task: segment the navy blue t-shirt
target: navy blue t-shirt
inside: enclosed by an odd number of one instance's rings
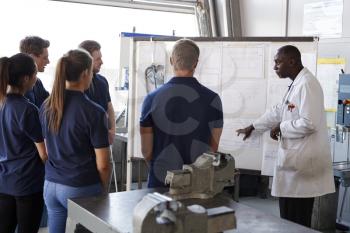
[[[147,96],[143,103],[140,124],[141,127],[153,127],[153,152],[148,183],[148,187],[157,187],[164,186],[164,181],[167,170],[182,169],[182,164],[190,164],[194,162],[198,156],[210,149],[211,132],[213,128],[223,128],[223,116],[221,98],[214,92],[200,84],[194,77],[174,77],[167,83]]]
[[[27,93],[25,93],[25,97],[29,99],[29,101],[35,105],[39,108],[40,108],[42,104],[46,99],[49,95],[49,93],[44,87],[40,79],[38,77],[37,80],[35,84],[31,90],[27,91]]]
[[[16,196],[22,196],[42,192],[43,188],[44,174],[44,165],[38,153],[34,142],[43,142],[41,127],[39,117],[38,109],[22,95],[16,94],[8,94],[5,102],[2,108],[0,108],[0,193]]]
[[[111,100],[109,90],[109,86],[107,81],[106,78],[98,74],[94,74],[94,76],[90,85],[89,89],[86,90],[85,93],[91,100],[103,107],[103,108],[106,112],[108,108],[108,103],[112,101]]]
[[[43,130],[43,134],[45,139],[48,152],[48,160],[46,163],[46,170],[45,179],[49,181],[75,187],[80,187],[100,183],[99,174],[97,170],[94,148],[102,148],[109,147],[107,123],[107,119],[105,111],[98,105],[89,99],[84,93],[77,91],[66,90],[63,115],[58,133],[54,133],[48,129],[47,119],[45,116],[45,103],[40,110],[40,116]]]

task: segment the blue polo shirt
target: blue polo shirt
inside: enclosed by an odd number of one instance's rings
[[[105,111],[98,105],[89,99],[84,93],[77,91],[65,90],[65,99],[62,119],[60,128],[57,134],[52,132],[48,129],[47,119],[45,116],[45,104],[40,108],[40,114],[44,137],[46,140],[46,144],[48,152],[48,160],[45,166],[46,170],[45,179],[49,181],[75,187],[80,187],[100,183],[99,174],[97,170],[94,148],[100,148],[109,147],[108,137],[107,120]]]
[[[25,93],[25,97],[29,99],[29,101],[35,105],[39,108],[40,108],[42,104],[46,99],[49,95],[49,93],[44,87],[40,79],[38,77],[37,80],[35,84],[31,90],[27,91],[27,93]]]
[[[150,168],[148,187],[159,187],[164,186],[164,181],[167,170],[182,169],[182,164],[190,164],[194,162],[198,156],[210,149],[211,132],[213,128],[223,128],[223,116],[221,98],[214,92],[200,84],[194,77],[174,77],[167,83],[153,92],[147,95],[143,103],[140,124],[141,127],[153,127],[154,138],[153,141],[153,153]]]
[[[106,78],[98,74],[94,74],[94,76],[90,85],[89,89],[86,90],[85,93],[91,100],[103,107],[103,108],[106,112],[108,108],[108,103],[111,102],[111,101],[108,82]]]
[[[34,142],[43,142],[43,140],[39,118],[38,109],[22,95],[16,94],[8,94],[5,103],[1,109],[0,107],[0,193],[16,196],[22,196],[42,192],[44,177],[44,165],[40,158],[35,145]]]

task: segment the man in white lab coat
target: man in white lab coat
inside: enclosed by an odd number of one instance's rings
[[[320,196],[330,193],[335,192],[334,182],[330,149],[327,132],[323,92],[321,87],[318,81],[309,70],[302,65],[300,51],[294,46],[288,45],[280,48],[275,57],[275,64],[274,69],[280,78],[290,78],[292,82],[281,103],[267,111],[251,125],[245,128],[236,130],[238,134],[244,134],[243,140],[246,140],[251,134],[253,130],[262,131],[270,130],[270,135],[272,139],[279,140],[278,156],[275,167],[271,194],[279,198],[280,214],[282,218],[310,227],[314,198]]]

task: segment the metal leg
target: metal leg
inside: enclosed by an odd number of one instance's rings
[[[344,193],[342,199],[341,206],[339,214],[338,222],[341,223],[342,218],[343,210],[344,205],[347,192],[348,187],[344,187]]]
[[[234,179],[235,179],[234,183],[235,181],[234,188],[234,193],[233,200],[237,202],[239,202],[239,193],[240,177],[240,173],[238,169],[236,169],[235,174],[236,172]]]
[[[138,162],[138,189],[142,189],[142,171],[141,164],[142,160],[140,159]]]

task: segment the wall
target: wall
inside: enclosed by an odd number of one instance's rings
[[[326,39],[321,38],[319,45],[319,57],[345,57],[349,64],[350,58],[350,45],[349,47],[350,39],[350,1],[343,0],[343,17],[342,38]],[[302,35],[303,17],[303,8],[305,3],[318,2],[321,0],[299,0],[297,1],[290,1],[289,26],[289,31],[288,32],[289,36],[298,36]],[[345,72],[350,73],[350,67],[348,63],[345,68]]]
[[[241,14],[242,32],[242,36],[285,36],[286,6],[286,0],[263,0],[265,1],[257,0],[241,0],[240,3]]]
[[[241,0],[240,4],[241,6],[241,19],[243,36],[286,36],[286,18],[287,0],[267,0],[263,1],[259,0]],[[319,48],[319,57],[345,57],[348,62],[350,61],[350,48],[349,44],[350,40],[350,1],[344,0],[343,5],[343,33],[342,38],[332,39],[320,39]],[[321,0],[289,0],[288,19],[288,29],[287,36],[303,36],[302,32],[303,24],[303,9],[305,3],[309,3],[323,1]],[[346,65],[345,72],[350,73],[350,66]]]

